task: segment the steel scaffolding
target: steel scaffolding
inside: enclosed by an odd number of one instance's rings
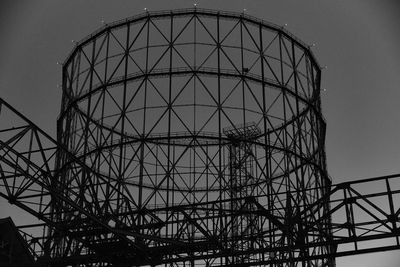
[[[309,47],[281,27],[244,14],[194,8],[189,9],[147,13],[106,25],[77,44],[63,65],[63,91],[61,112],[57,122],[57,136],[56,141],[0,98],[0,195],[39,219],[41,223],[20,228],[31,249],[38,266],[273,266],[335,266],[335,257],[347,255],[399,248],[399,176],[390,176],[346,183],[333,186],[326,170],[325,141],[325,122],[321,113],[320,86],[321,70]],[[376,184],[371,192],[361,187],[368,184]],[[384,242],[378,246],[373,241],[378,239]]]

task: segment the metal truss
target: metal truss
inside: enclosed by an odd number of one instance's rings
[[[290,251],[309,249],[321,245],[335,248],[329,253],[304,257],[300,255],[291,260],[295,262],[313,259],[335,257],[388,250],[399,249],[400,197],[400,174],[382,177],[366,179],[334,185],[328,194],[303,211],[303,213],[317,214],[325,202],[329,202],[331,208],[329,213],[325,215],[331,218],[332,233],[328,243],[304,243],[277,249],[267,248],[256,250],[243,251],[236,256],[252,254],[274,255],[285,250]],[[45,261],[42,257],[45,252],[45,243],[42,236],[32,236],[28,231],[33,228],[56,229],[64,230],[65,226],[59,225],[51,220],[49,205],[51,195],[54,200],[65,200],[58,192],[45,185],[50,183],[45,180],[53,176],[52,171],[46,170],[46,166],[52,165],[56,149],[54,141],[34,125],[19,114],[10,114],[6,109],[17,112],[5,102],[1,101],[1,118],[8,118],[2,121],[1,138],[1,196],[40,219],[44,224],[25,226],[19,228],[39,261],[50,262],[58,262],[49,258]],[[281,218],[272,216],[270,212],[264,208],[257,205],[257,209],[250,212],[255,216],[263,216],[274,222],[278,226],[294,232],[293,228],[302,221],[303,214],[298,214],[288,221]],[[69,255],[58,259],[66,263],[83,262],[99,262],[99,255],[93,255],[85,257],[82,250],[78,256]],[[184,213],[189,213],[196,209],[218,210],[218,203],[200,203],[196,205],[175,207],[174,210],[179,210]],[[271,264],[288,263],[288,258],[278,259],[271,256],[269,259],[255,263],[246,263],[246,265]],[[305,234],[313,229],[326,227],[316,220],[315,224],[305,224],[303,230]],[[256,197],[243,197],[242,203],[256,203]],[[108,225],[99,222],[97,230],[111,231]],[[81,241],[78,234],[68,231],[67,235],[74,239]],[[98,222],[97,218],[89,215],[89,221],[94,225]],[[249,213],[249,210],[238,209],[237,214]],[[78,207],[75,212],[87,213],[82,208]],[[221,251],[219,256],[223,257],[230,253]],[[10,127],[4,127],[8,121]],[[47,240],[51,240],[51,236],[47,236]],[[38,149],[37,144],[43,148]],[[17,120],[22,118],[21,123]]]
[[[306,261],[319,258],[333,258],[351,255],[400,249],[400,244],[399,240],[400,234],[400,174],[385,176],[365,179],[342,183],[332,186],[330,192],[322,198],[294,216],[285,224],[288,230],[302,226],[301,231],[297,231],[294,238],[297,239],[299,235],[309,235],[313,230],[324,232],[324,228],[331,228],[331,234],[326,242],[315,243],[301,242],[283,249],[288,251],[305,250],[319,246],[328,246],[332,248],[331,252],[311,255],[298,254],[292,264],[297,267],[298,261]],[[328,226],[320,225],[324,217],[311,224],[305,222],[306,213],[316,214],[327,201],[331,211],[324,216],[331,218]],[[274,257],[270,257],[268,260],[260,261],[256,264],[248,263],[237,264],[237,266],[250,266],[268,264],[279,266],[291,260]],[[282,251],[281,249],[277,251],[269,248],[245,253],[266,253],[274,255]]]
[[[241,14],[194,8],[160,12],[150,12],[107,25],[78,43],[63,65],[63,94],[61,111],[57,124],[57,142],[4,101],[0,99],[0,195],[39,219],[41,223],[20,228],[40,266],[137,266],[141,265],[200,266],[335,266],[334,258],[338,256],[398,248],[397,177],[386,177],[332,186],[327,173],[324,147],[325,125],[320,106],[320,67],[308,47],[281,27]],[[381,191],[367,192],[358,188],[367,183],[385,184]],[[387,245],[377,245],[371,241],[387,239]]]
[[[0,145],[0,172],[1,182],[0,195],[13,204],[33,215],[43,223],[36,225],[26,226],[22,228],[40,228],[40,232],[34,229],[33,234],[22,232],[38,261],[49,261],[52,257],[60,258],[96,252],[100,253],[97,243],[104,239],[108,239],[113,242],[120,242],[128,248],[134,248],[135,253],[140,253],[146,257],[146,253],[138,244],[134,244],[127,236],[119,233],[98,216],[101,211],[97,209],[95,201],[90,201],[87,196],[80,195],[81,189],[86,186],[78,179],[84,174],[88,183],[106,183],[105,178],[91,170],[30,121],[0,98],[1,129],[0,134],[1,138]],[[71,162],[69,168],[73,169],[76,179],[69,183],[74,183],[75,187],[70,187],[68,191],[63,190],[63,185],[59,178],[64,169],[56,167],[56,157],[61,152]],[[94,232],[100,240],[86,240],[81,232],[83,228],[86,233]],[[63,251],[55,250],[61,237],[66,245]],[[56,218],[64,213],[66,222],[61,222]],[[110,220],[115,219],[112,214],[107,214]]]

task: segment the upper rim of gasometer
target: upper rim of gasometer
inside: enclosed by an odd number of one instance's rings
[[[281,33],[285,36],[304,49],[317,67],[318,71],[322,70],[316,58],[310,48],[311,46],[307,44],[286,29],[282,26],[255,17],[244,13],[229,11],[225,11],[209,9],[199,8],[192,8],[156,11],[147,11],[134,16],[108,23],[96,30],[91,34],[76,42],[73,50],[68,55],[66,59],[63,63],[63,67],[69,63],[78,49],[108,30],[125,26],[130,23],[139,21],[151,17],[158,18],[172,16],[185,16],[194,14],[206,16],[236,19],[241,18],[248,22],[256,24]]]

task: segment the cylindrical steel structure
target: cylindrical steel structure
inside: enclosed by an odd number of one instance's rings
[[[130,265],[175,263],[200,266],[278,264],[285,261],[290,267],[294,258],[302,258],[302,266],[334,266],[333,261],[322,256],[331,253],[331,248],[317,244],[330,238],[329,218],[323,213],[313,214],[312,204],[323,197],[331,185],[326,170],[324,145],[325,123],[321,113],[320,86],[320,68],[309,47],[281,27],[244,14],[200,9],[187,9],[161,12],[149,12],[106,25],[77,44],[63,65],[63,92],[62,107],[58,122],[58,141],[107,182],[89,183],[90,172],[76,173],[70,160],[60,155],[58,160],[59,168],[63,170],[60,180],[67,186],[74,187],[74,179],[88,180],[86,188],[81,188],[81,194],[96,203],[98,218],[124,233],[154,261],[142,260],[137,256],[121,255]],[[320,253],[322,259],[309,261],[307,255]],[[87,240],[107,240],[105,236],[87,237]],[[312,248],[303,249],[304,244],[313,244]],[[68,220],[68,214],[63,214],[59,219]]]

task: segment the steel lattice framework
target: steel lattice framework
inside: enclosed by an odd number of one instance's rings
[[[4,101],[0,99],[0,195],[33,215],[44,223],[20,229],[35,255],[38,266],[137,266],[141,265],[198,266],[335,266],[334,258],[338,256],[399,248],[398,176],[390,176],[332,186],[327,173],[324,147],[325,122],[321,114],[320,87],[320,67],[308,47],[281,27],[241,14],[194,8],[160,12],[150,12],[107,25],[78,43],[63,65],[63,92],[61,112],[58,120],[57,141],[53,139]],[[377,183],[370,194],[357,188],[368,183]],[[377,239],[386,241],[378,246],[370,242]]]

